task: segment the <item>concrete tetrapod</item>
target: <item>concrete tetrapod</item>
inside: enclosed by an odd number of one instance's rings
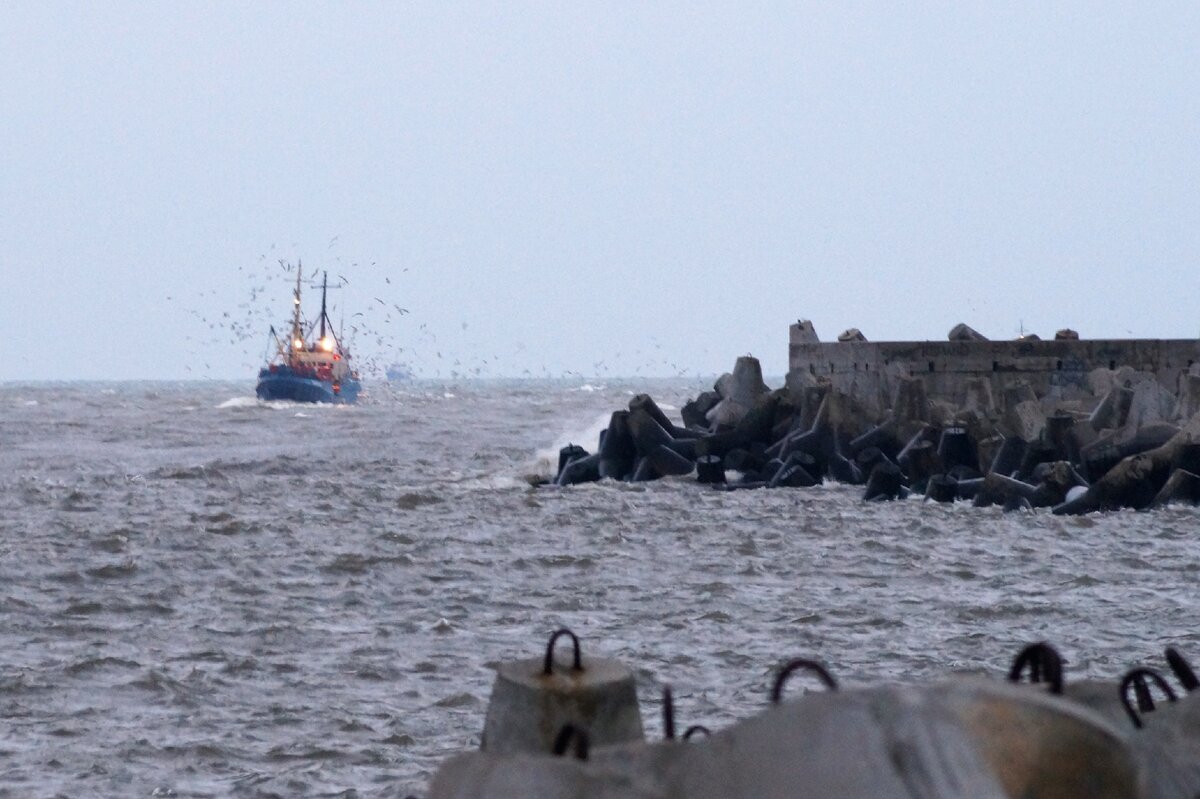
[[[599,457],[598,472],[601,478],[620,480],[625,479],[633,469],[637,455],[636,447],[629,428],[629,411],[614,411],[611,416],[609,425],[598,452]]]
[[[715,455],[701,455],[696,459],[697,476],[698,482],[705,484],[724,484],[726,480],[723,459]]]
[[[599,455],[589,455],[577,458],[568,461],[555,481],[558,486],[566,486],[597,481],[601,478],[600,469],[601,459]]]
[[[892,463],[887,461],[877,463],[872,470],[868,479],[863,497],[864,501],[883,501],[900,499],[906,495],[906,489],[903,484],[903,474],[899,467]]]
[[[1139,765],[1120,733],[1096,714],[1046,693],[990,680],[961,679],[924,687],[885,686],[880,688],[812,694],[777,704],[759,715],[706,738],[637,746],[625,745],[592,749],[588,760],[522,755],[507,758],[488,751],[456,757],[444,763],[433,783],[429,799],[515,799],[535,796],[553,799],[795,799],[799,797],[837,797],[841,799],[1045,799],[1127,799],[1138,796]]]
[[[1162,488],[1148,507],[1153,508],[1163,507],[1170,504],[1200,505],[1200,475],[1181,469],[1175,469]]]
[[[756,403],[761,396],[769,391],[763,380],[760,362],[752,356],[742,356],[737,358],[733,372],[724,376],[718,381],[716,388],[722,399],[707,412],[706,418],[714,428],[731,427],[738,424]]]
[[[531,752],[550,753],[561,730],[569,724],[585,732],[592,747],[644,739],[633,674],[617,660],[582,657],[578,639],[572,632],[563,628],[551,636],[544,657],[501,663],[498,667],[485,722],[482,748],[495,753]],[[555,664],[554,645],[564,635],[572,640],[573,658],[570,666]]]
[[[590,454],[582,446],[571,443],[561,448],[559,452],[558,469],[556,473],[556,479],[570,462],[587,457]]]

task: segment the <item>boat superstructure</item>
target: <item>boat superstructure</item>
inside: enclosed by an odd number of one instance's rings
[[[350,355],[328,317],[326,298],[328,287],[327,274],[323,275],[320,316],[315,323],[306,326],[301,310],[302,268],[298,266],[293,301],[293,315],[290,336],[285,341],[272,330],[277,351],[267,366],[260,370],[255,394],[263,400],[288,400],[302,402],[354,403],[362,387]]]

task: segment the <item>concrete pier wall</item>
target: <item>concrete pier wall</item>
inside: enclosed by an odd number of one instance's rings
[[[802,321],[790,327],[789,367],[830,381],[834,387],[870,403],[887,406],[894,395],[897,377],[921,376],[930,397],[962,405],[970,377],[989,380],[997,403],[1003,402],[1004,388],[1021,381],[1029,385],[1038,396],[1059,396],[1069,400],[1074,394],[1091,395],[1089,376],[1094,370],[1126,367],[1155,375],[1159,383],[1172,394],[1178,392],[1190,368],[1200,363],[1200,339],[1055,340],[880,342],[854,341],[818,342],[811,326]]]

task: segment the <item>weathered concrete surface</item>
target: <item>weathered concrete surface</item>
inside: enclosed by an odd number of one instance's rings
[[[820,343],[820,340],[811,321],[802,319],[798,321],[790,327],[789,333],[790,337],[790,343],[797,344],[811,344]]]
[[[1194,473],[1181,468],[1176,468],[1171,474],[1167,481],[1151,503],[1149,507],[1154,508],[1164,507],[1171,504],[1200,505],[1200,476]]]
[[[531,752],[550,753],[561,729],[568,724],[588,730],[591,744],[597,746],[643,740],[644,736],[633,676],[627,667],[612,659],[582,657],[580,671],[569,665],[555,664],[550,675],[544,674],[544,658],[538,658],[507,662],[498,666],[486,717],[482,747],[496,753]]]
[[[991,417],[996,412],[994,396],[991,381],[981,378],[968,378],[964,383],[964,390],[961,405],[964,411],[968,413],[976,413],[985,418]]]
[[[1065,682],[1063,688],[1063,698],[1079,704],[1103,717],[1118,731],[1122,733],[1128,738],[1133,737],[1137,732],[1121,701],[1119,680],[1090,679]]]
[[[964,323],[959,323],[948,332],[948,341],[985,342],[989,340],[978,332]]]
[[[1186,420],[1200,413],[1200,374],[1186,374],[1181,379],[1180,395],[1177,412],[1179,419]]]
[[[1094,369],[1116,370],[1120,365],[1155,377],[1160,385],[1173,395],[1180,389],[1181,378],[1200,360],[1200,340],[1129,339],[1125,340],[1060,340],[885,342],[852,341],[821,343],[813,341],[793,325],[789,337],[789,369],[805,369],[815,376],[827,377],[838,390],[849,392],[853,389],[865,396],[894,396],[896,380],[903,376],[922,376],[930,398],[958,404],[962,398],[963,380],[982,377],[991,383],[994,397],[1002,398],[1004,386],[1016,380],[1028,382],[1037,394],[1070,397],[1077,394],[1101,394],[1089,380]]]
[[[1163,488],[1173,471],[1178,467],[1180,458],[1190,444],[1200,441],[1200,415],[1197,415],[1162,445],[1124,458],[1087,489],[1083,496],[1055,507],[1054,513],[1060,515],[1079,514],[1100,510],[1126,508],[1142,509],[1150,506]],[[1149,427],[1139,432],[1146,433]]]
[[[1125,424],[1136,429],[1152,423],[1172,420],[1175,416],[1176,399],[1174,393],[1163,386],[1153,376],[1143,375],[1140,380],[1132,385],[1133,395]]]
[[[431,785],[428,799],[664,799],[669,795],[659,779],[652,755],[658,747],[649,747],[643,750],[619,748],[621,757],[609,752],[584,761],[544,755],[538,756],[523,754],[501,756],[488,752],[459,755],[442,764]]]
[[[947,686],[951,703],[965,723],[968,731],[980,744],[989,763],[1010,797],[1134,797],[1139,776],[1137,761],[1125,744],[1122,732],[1093,712],[1048,694],[1034,694],[1037,698],[1018,703],[1009,695],[977,683],[974,689],[969,684]],[[1017,693],[1026,690],[1018,686],[1011,686]]]
[[[716,384],[716,389],[721,399],[705,416],[714,428],[734,426],[746,416],[762,395],[768,393],[769,389],[763,380],[761,366],[758,360],[751,356],[742,356],[737,359],[733,372],[722,376]]]
[[[1200,796],[1200,695],[1189,695],[1176,703],[1160,705],[1158,709],[1141,717],[1145,728],[1130,738],[1133,751],[1140,764],[1141,776],[1141,796],[1145,799],[1174,799]]]
[[[535,796],[556,799],[618,799],[795,799],[799,797],[838,797],[842,799],[1056,799],[1131,799],[1137,796],[1138,764],[1122,733],[1097,715],[1070,702],[1027,687],[967,678],[920,688],[899,686],[809,695],[781,704],[706,739],[594,750],[589,762],[546,757],[499,757],[490,752],[465,755],[446,762],[433,782],[430,799],[512,799]]]
[[[1011,405],[1007,409],[1002,422],[1001,431],[1006,435],[1012,435],[1028,441],[1033,441],[1040,437],[1046,422],[1046,416],[1039,401],[1035,400],[1028,400]]]

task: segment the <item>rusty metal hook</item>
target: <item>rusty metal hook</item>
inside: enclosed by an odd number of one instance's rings
[[[1200,686],[1200,681],[1183,655],[1173,647],[1167,647],[1165,651],[1166,659],[1171,669],[1185,690],[1191,692]]]
[[[573,662],[572,671],[582,671],[580,645],[578,637],[567,628],[560,628],[550,638],[546,650],[543,667],[543,675],[548,676],[553,673],[553,655],[554,647],[558,639],[564,635],[569,636],[573,644]]]
[[[675,740],[675,725],[673,695],[672,690],[670,685],[664,685],[662,693],[662,705],[664,737],[667,740]]]
[[[689,740],[694,735],[700,733],[707,737],[711,736],[711,731],[706,727],[702,725],[691,725],[685,732],[682,738],[685,741]]]
[[[1045,642],[1039,642],[1025,647],[1015,658],[1007,678],[1012,682],[1019,682],[1023,671],[1028,666],[1031,683],[1048,682],[1050,686],[1050,692],[1054,694],[1063,694],[1063,669],[1061,657],[1055,648]]]
[[[574,754],[576,759],[587,761],[589,752],[589,738],[585,730],[570,724],[565,724],[561,729],[556,737],[552,751],[555,756],[561,756],[565,754],[570,744],[574,740]]]
[[[1132,670],[1126,674],[1121,683],[1120,692],[1122,704],[1137,729],[1143,727],[1139,712],[1144,713],[1154,711],[1154,703],[1149,688],[1146,683],[1146,677],[1150,678],[1165,695],[1170,702],[1177,702],[1177,696],[1169,684],[1162,675],[1150,668],[1140,667]],[[1138,709],[1135,710],[1129,696],[1129,690],[1132,687],[1137,698]]]
[[[783,688],[786,681],[794,672],[803,669],[813,672],[831,692],[839,689],[836,681],[823,665],[813,660],[800,658],[788,662],[780,671],[776,677],[771,694],[771,704],[777,704],[781,701]]]

